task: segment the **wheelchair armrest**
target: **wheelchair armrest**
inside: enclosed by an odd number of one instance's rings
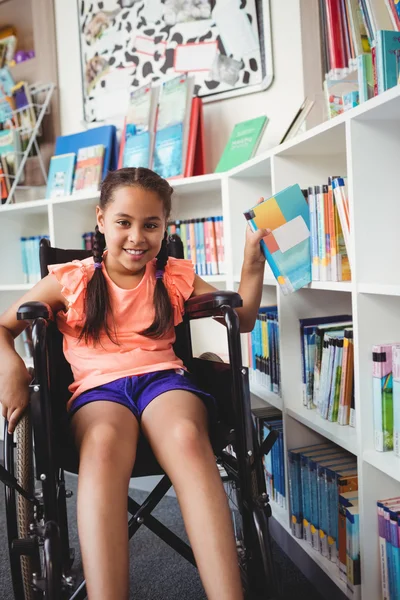
[[[34,320],[38,318],[43,318],[47,320],[51,319],[52,315],[52,311],[50,307],[46,304],[41,302],[36,301],[32,301],[23,304],[18,308],[17,315],[17,320]]]
[[[191,319],[202,317],[208,317],[217,316],[221,314],[220,308],[223,306],[229,306],[232,308],[238,308],[242,306],[242,298],[238,293],[229,291],[217,291],[205,294],[204,294],[190,298],[185,304],[185,314]]]

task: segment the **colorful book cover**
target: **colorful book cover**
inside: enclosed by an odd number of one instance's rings
[[[134,135],[130,135],[126,138],[123,157],[123,167],[141,167],[150,168],[151,140],[151,135],[148,131]]]
[[[300,187],[296,184],[285,189],[274,196],[258,204],[244,214],[251,228],[255,231],[259,229],[269,229],[270,233],[263,238],[261,246],[273,273],[281,287],[283,293],[287,294],[296,291],[311,282],[310,233],[310,222],[308,205],[301,191]]]
[[[54,198],[66,196],[71,194],[74,175],[76,157],[76,153],[66,153],[68,154],[53,156],[50,161],[46,192],[46,198]]]
[[[346,509],[346,540],[347,550],[346,554],[347,564],[347,595],[354,600],[361,600],[361,574],[360,551],[359,526],[359,511],[358,506],[352,506],[347,508]]]
[[[395,454],[400,457],[400,347],[394,346],[392,354],[392,362],[393,384],[393,415],[394,421],[393,425],[394,431],[393,436],[393,443]]]
[[[100,186],[102,175],[104,152],[104,146],[100,144],[82,148],[78,150],[73,189],[73,193],[84,192],[94,192],[98,191]]]
[[[268,116],[261,116],[256,118],[241,122],[236,124],[215,170],[216,173],[227,171],[243,163],[251,158],[255,155],[265,129],[268,123]]]
[[[400,346],[400,344],[389,344],[385,345],[377,345],[373,346],[372,354],[373,362],[373,406],[375,449],[378,451],[386,451],[393,450],[393,385],[392,362],[392,352],[394,346]]]
[[[308,187],[308,201],[310,217],[310,235],[311,237],[310,244],[311,257],[312,281],[320,281],[320,262],[319,249],[318,226],[317,198],[313,187]]]
[[[167,178],[182,176],[183,174],[182,168],[183,148],[183,123],[179,123],[157,131],[155,140],[153,170],[162,177]]]
[[[377,30],[376,49],[376,58],[378,85],[378,93],[381,93],[397,85],[400,73],[400,37],[398,32],[385,30]]]

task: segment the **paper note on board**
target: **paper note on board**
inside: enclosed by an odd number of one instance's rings
[[[240,0],[218,0],[212,14],[218,28],[221,39],[225,49],[225,53],[239,59],[249,54],[252,54],[258,50],[258,41],[254,31],[249,21],[245,11],[240,9]]]
[[[174,61],[174,70],[177,72],[209,71],[213,64],[218,50],[218,46],[217,42],[209,42],[207,43],[195,43],[182,45],[178,45],[175,50]]]

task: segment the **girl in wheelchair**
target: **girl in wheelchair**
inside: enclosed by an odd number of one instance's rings
[[[68,407],[73,432],[80,455],[78,487],[78,527],[88,594],[89,599],[128,599],[128,558],[127,495],[140,428],[148,440],[157,459],[174,485],[207,598],[218,600],[241,600],[243,596],[230,513],[208,434],[209,420],[214,416],[214,399],[198,388],[173,349],[175,338],[174,328],[181,320],[187,298],[216,290],[194,273],[191,261],[168,258],[166,228],[171,208],[172,186],[149,169],[129,168],[109,173],[102,185],[99,205],[96,209],[97,224],[92,258],[48,267],[50,273],[0,317],[0,397],[3,415],[8,421],[11,434],[28,403],[28,373],[22,360],[15,351],[13,342],[27,324],[16,319],[17,308],[22,302],[42,301],[51,307],[63,336],[63,349],[74,375]],[[252,331],[260,304],[264,266],[260,243],[264,233],[247,230],[240,293],[244,306],[238,310],[241,332]]]

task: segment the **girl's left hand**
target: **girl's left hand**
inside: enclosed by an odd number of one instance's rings
[[[261,248],[260,241],[265,237],[271,233],[271,229],[264,229],[253,232],[248,224],[246,230],[246,237],[244,253],[244,264],[250,267],[254,265],[260,265],[264,266],[265,260],[265,256]],[[265,199],[261,197],[258,202],[259,204]]]

